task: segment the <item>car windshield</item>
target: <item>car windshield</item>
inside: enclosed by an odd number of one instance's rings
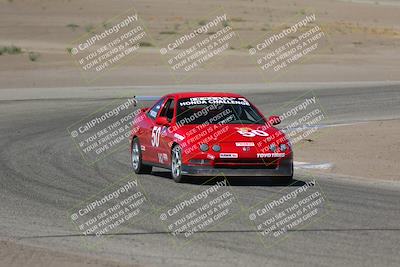
[[[178,101],[177,106],[177,124],[181,125],[190,124],[264,124],[265,122],[263,118],[259,113],[245,98],[237,97],[217,97],[213,96],[211,97],[201,97],[183,98]]]

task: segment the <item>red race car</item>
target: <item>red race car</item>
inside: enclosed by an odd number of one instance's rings
[[[267,120],[257,108],[241,95],[231,93],[197,92],[168,94],[162,97],[150,108],[142,108],[136,111],[133,121],[130,139],[131,157],[131,164],[136,174],[151,173],[153,166],[170,169],[172,177],[176,182],[181,182],[188,176],[209,176],[221,174],[228,176],[277,176],[284,181],[290,181],[293,176],[293,159],[291,147],[284,134],[273,126],[281,122],[278,116],[272,116]]]

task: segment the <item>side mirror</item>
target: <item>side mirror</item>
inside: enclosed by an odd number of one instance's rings
[[[280,117],[275,115],[273,115],[268,118],[268,123],[271,125],[276,125],[281,123]]]
[[[159,125],[168,126],[170,125],[170,123],[167,118],[168,117],[157,117],[155,123]]]

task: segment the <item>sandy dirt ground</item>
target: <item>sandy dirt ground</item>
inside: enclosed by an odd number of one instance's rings
[[[8,266],[12,267],[19,266],[30,266],[34,267],[45,266],[57,266],[62,267],[67,266],[69,267],[84,266],[119,267],[132,266],[138,266],[136,265],[129,265],[113,261],[109,261],[102,259],[80,255],[50,250],[48,249],[19,244],[12,241],[0,241],[0,266],[4,267]]]
[[[23,0],[3,1],[0,4],[1,25],[0,30],[0,46],[14,45],[22,49],[22,54],[4,54],[0,56],[0,88],[76,86],[88,86],[67,50],[76,39],[87,34],[102,31],[113,17],[123,14],[128,8],[134,8],[146,26],[151,47],[142,47],[135,57],[122,65],[104,73],[101,78],[89,82],[90,85],[134,85],[224,83],[244,83],[271,82],[270,78],[263,77],[250,57],[246,48],[292,24],[308,14],[316,14],[316,23],[326,32],[326,41],[321,48],[313,52],[302,62],[290,67],[284,74],[273,78],[273,81],[287,82],[296,81],[354,81],[377,80],[398,80],[400,56],[400,27],[398,17],[399,7],[390,5],[353,3],[338,1],[279,1],[275,0],[233,1],[224,0],[216,2],[208,0],[199,2],[194,0],[184,1],[118,1],[40,0],[29,1]],[[227,13],[229,24],[240,37],[240,41],[234,43],[229,50],[222,54],[220,59],[211,66],[207,65],[183,81],[171,75],[170,69],[160,55],[159,48],[167,41],[178,37],[211,18],[214,13]],[[38,56],[33,62],[29,58],[30,51]]]
[[[300,161],[318,163],[332,163],[333,167],[325,172],[362,177],[381,180],[400,180],[400,166],[397,161],[400,157],[400,143],[398,139],[398,131],[400,124],[400,120],[390,120],[386,121],[382,121],[363,123],[347,126],[340,126],[322,129],[317,132],[308,139],[303,141],[295,146],[295,154],[296,160]]]

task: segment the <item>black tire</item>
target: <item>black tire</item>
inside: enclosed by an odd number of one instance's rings
[[[280,182],[281,181],[285,183],[291,183],[293,180],[293,175],[291,176],[284,176],[280,178]]]
[[[287,183],[291,183],[293,180],[294,170],[293,161],[291,165],[292,175],[288,176],[284,176],[280,178],[281,181]]]
[[[182,175],[182,150],[180,146],[178,145],[176,145],[172,148],[171,153],[171,176],[175,182],[180,183],[184,182],[185,181],[185,177],[186,176]]]
[[[133,169],[136,174],[150,174],[152,170],[152,166],[146,165],[142,163],[142,155],[141,146],[138,138],[134,138],[132,142],[131,155],[131,164]]]

